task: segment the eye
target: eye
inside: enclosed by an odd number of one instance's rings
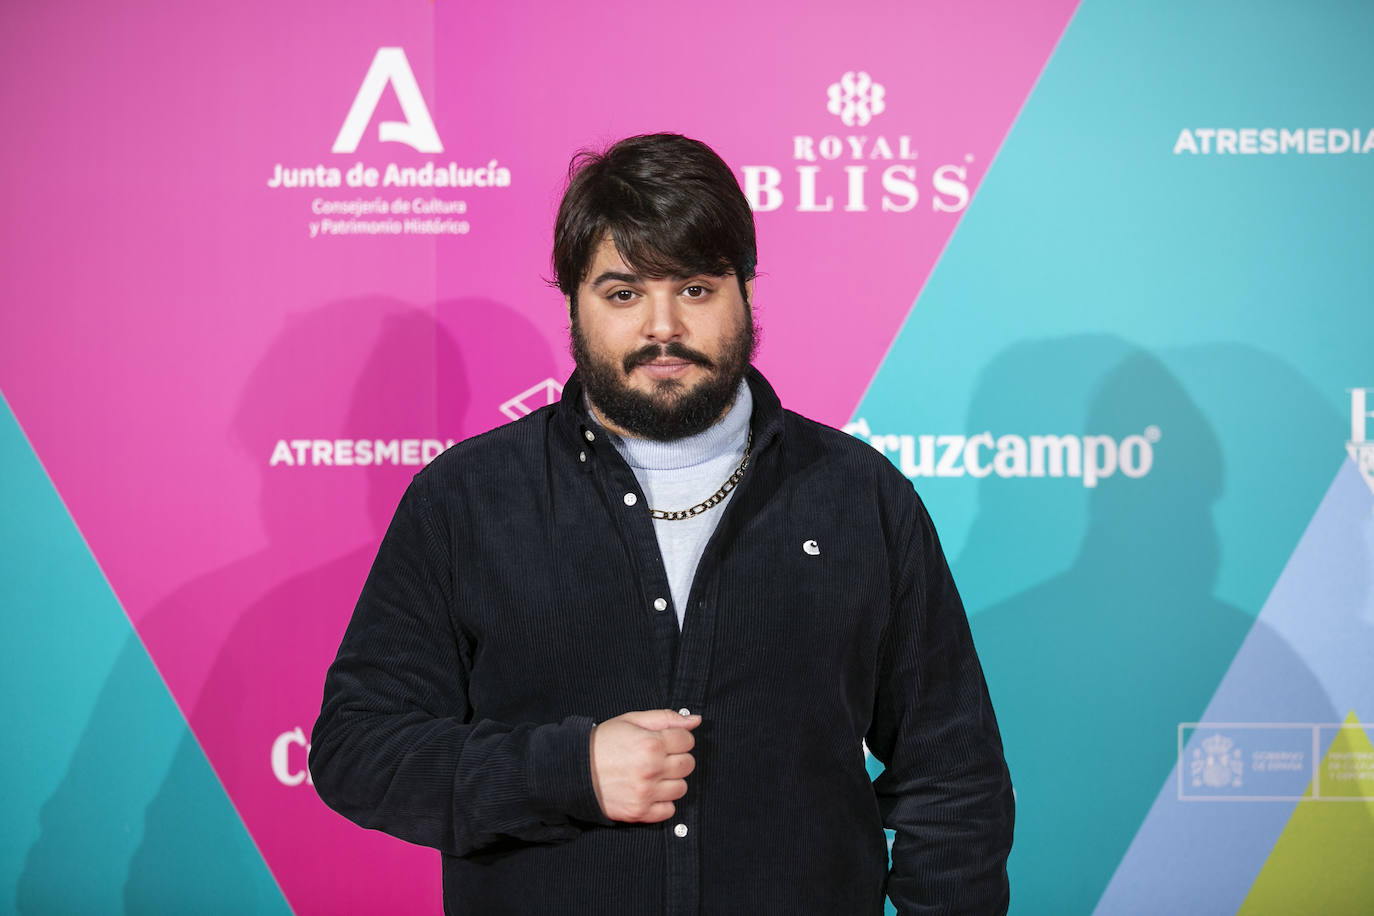
[[[612,292],[608,297],[611,301],[619,303],[626,303],[632,301],[635,295],[633,291],[628,289],[619,289]]]
[[[704,298],[710,293],[710,289],[706,286],[694,284],[687,287],[683,290],[683,295],[690,299],[699,299]]]

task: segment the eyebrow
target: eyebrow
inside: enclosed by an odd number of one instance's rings
[[[628,273],[612,271],[605,271],[594,279],[591,284],[594,288],[608,282],[620,282],[634,284],[638,283],[642,280],[638,275]]]
[[[595,288],[609,282],[619,282],[633,284],[640,284],[643,279],[640,275],[616,271],[605,271],[592,280],[590,285]],[[690,279],[700,276],[715,276],[698,272],[685,272],[681,271],[673,274],[670,279],[681,281]]]

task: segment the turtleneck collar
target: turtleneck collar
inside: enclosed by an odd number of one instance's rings
[[[753,410],[753,396],[747,381],[741,380],[733,405],[719,421],[704,431],[695,435],[672,441],[660,441],[635,437],[624,437],[605,431],[628,465],[640,470],[678,470],[693,467],[714,460],[731,453],[741,453],[744,449]],[[595,415],[589,412],[594,423]]]

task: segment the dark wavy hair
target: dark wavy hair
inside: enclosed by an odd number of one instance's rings
[[[757,258],[753,213],[729,166],[705,143],[676,134],[650,134],[623,139],[601,153],[585,150],[574,155],[569,167],[569,182],[558,211],[554,233],[553,259],[554,284],[567,296],[575,316],[577,289],[585,279],[595,250],[608,235],[627,265],[639,275],[652,278],[705,274],[719,277],[734,273],[747,303],[746,283],[755,277]]]

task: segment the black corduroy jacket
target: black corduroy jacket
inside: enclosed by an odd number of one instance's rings
[[[587,417],[576,373],[557,404],[451,448],[415,477],[389,527],[328,677],[309,756],[314,785],[327,803],[355,822],[442,851],[445,911],[451,914],[880,914],[886,893],[901,913],[1004,913],[1009,899],[1005,865],[1012,838],[1014,804],[1000,738],[967,621],[930,519],[911,486],[878,452],[851,437],[784,410],[765,379],[752,369],[754,456],[700,560],[680,633],[646,501],[629,466]],[[667,822],[645,825],[610,822],[599,810],[589,772],[592,725],[633,709],[682,709],[701,714],[688,792]],[[864,740],[886,770],[871,782],[865,768]],[[889,870],[884,825],[896,831]]]

